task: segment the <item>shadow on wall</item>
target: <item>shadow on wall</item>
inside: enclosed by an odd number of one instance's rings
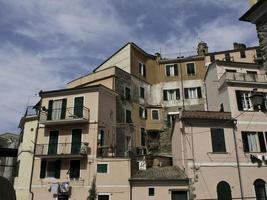
[[[0,176],[0,200],[16,200],[16,198],[15,191],[11,183],[5,178]]]

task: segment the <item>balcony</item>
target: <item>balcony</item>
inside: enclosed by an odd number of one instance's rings
[[[226,82],[239,83],[243,83],[252,84],[250,83],[257,84],[266,84],[267,82],[267,75],[263,74],[242,73],[232,72],[226,72],[220,77],[219,81],[219,85],[220,87]]]
[[[45,108],[43,109],[42,110],[40,114],[40,123],[46,125],[58,125],[65,124],[80,123],[84,123],[88,122],[89,118],[89,109],[85,107],[67,107],[69,108],[50,109],[46,110]]]
[[[87,157],[88,154],[90,154],[90,148],[88,147],[88,143],[52,143],[48,144],[36,144],[35,155],[40,157],[51,158],[82,158]]]

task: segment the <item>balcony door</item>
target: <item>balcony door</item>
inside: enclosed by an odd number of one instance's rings
[[[57,100],[49,100],[48,111],[47,120],[56,120],[65,119],[66,115],[66,109],[67,99],[59,99]]]
[[[49,140],[48,151],[48,155],[55,155],[57,154],[58,142],[58,138],[59,132],[57,131],[51,131],[50,133]]]
[[[83,116],[83,111],[84,101],[84,97],[75,97],[74,102],[74,115],[78,118],[82,118]]]
[[[71,150],[71,154],[76,154],[80,152],[81,145],[81,141],[82,129],[73,129],[72,132],[72,137]]]

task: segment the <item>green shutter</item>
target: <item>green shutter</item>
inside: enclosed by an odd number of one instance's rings
[[[235,90],[236,94],[237,106],[239,111],[243,111],[243,108],[241,96],[241,91],[236,90],[236,92]]]
[[[170,66],[168,64],[166,67],[166,75],[169,76],[170,76]]]
[[[45,178],[46,172],[46,167],[47,163],[46,160],[41,160],[41,166],[40,173],[40,177],[41,179]]]
[[[249,152],[249,148],[248,141],[247,132],[241,132],[243,145],[244,152]]]
[[[55,163],[55,178],[59,179],[60,177],[61,162],[60,160],[56,160]]]
[[[49,100],[48,107],[48,111],[47,120],[51,120],[52,119],[53,105],[53,100]]]
[[[179,100],[180,98],[180,90],[178,89],[176,89],[176,99]]]
[[[76,97],[74,101],[74,115],[78,118],[82,118],[83,116],[83,111],[84,101],[84,97]]]
[[[177,64],[174,64],[174,75],[177,76],[178,74],[178,68]]]
[[[60,119],[65,119],[66,114],[66,110],[67,100],[66,98],[64,99],[62,99],[61,115]]]
[[[188,93],[188,88],[184,88],[184,93],[185,99],[188,99],[189,98]]]
[[[266,148],[264,139],[263,132],[258,132],[259,139],[260,147],[261,152],[266,152]]]
[[[143,76],[146,77],[146,65],[143,65],[143,71],[144,69],[143,73]]]
[[[197,90],[198,98],[202,98],[202,96],[201,87],[197,87]]]
[[[163,90],[163,100],[166,101],[168,100],[167,95],[167,90]]]

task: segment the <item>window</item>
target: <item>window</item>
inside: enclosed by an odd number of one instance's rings
[[[217,186],[217,199],[220,200],[232,200],[231,188],[229,184],[227,182],[223,181],[222,181],[218,183]]]
[[[144,128],[141,128],[141,146],[146,146],[146,133]]]
[[[103,146],[104,144],[104,130],[100,130],[100,132],[98,134],[98,146]]]
[[[70,162],[69,177],[72,179],[81,177],[80,176],[80,160],[71,160]]]
[[[143,99],[145,98],[145,89],[142,87],[140,87],[139,93],[140,91],[139,97]]]
[[[44,177],[53,178],[60,178],[60,174],[61,162],[60,160],[53,161],[41,160],[40,179],[41,178],[46,178]]]
[[[18,177],[19,175],[20,161],[21,160],[17,161],[16,166],[13,168],[12,173],[13,173],[12,176],[14,177]]]
[[[230,54],[231,53],[225,53],[225,61],[231,61]]]
[[[267,199],[266,190],[266,185],[265,181],[261,179],[257,179],[254,183],[254,187],[256,196],[256,200],[265,200]]]
[[[172,191],[171,194],[171,200],[188,200],[187,193],[187,191]]]
[[[239,111],[248,110],[253,110],[252,101],[251,103],[250,96],[250,92],[248,91],[238,91],[237,89],[236,94],[236,96],[238,109]]]
[[[224,133],[224,129],[220,128],[211,128],[211,134],[212,146],[213,152],[226,152],[225,141]]]
[[[132,123],[131,115],[131,111],[130,110],[126,110],[126,123]]]
[[[110,200],[109,195],[98,195],[97,200]]]
[[[166,71],[165,69],[166,75],[167,76],[177,76],[178,75],[178,71],[177,64],[174,64],[170,65],[166,65]]]
[[[185,98],[186,99],[191,99],[202,98],[202,96],[201,87],[198,87],[194,88],[184,88]]]
[[[148,189],[149,196],[155,196],[155,188],[148,188],[149,190]]]
[[[48,107],[48,111],[47,120],[56,120],[65,119],[66,113],[66,111],[67,99],[61,99],[57,100],[49,100]]]
[[[153,110],[151,111],[152,113],[152,120],[159,120],[159,111],[157,110]]]
[[[146,67],[143,63],[139,62],[139,73],[144,77],[146,77]]]
[[[266,152],[266,146],[264,138],[263,132],[248,132],[245,131],[241,132],[242,136],[243,146],[244,152]]]
[[[143,118],[141,119],[146,119],[147,117],[147,110],[145,108],[141,107],[139,107],[139,117]]]
[[[260,48],[257,48],[256,51],[257,58],[261,58],[262,56],[262,54]]]
[[[238,72],[236,70],[232,69],[226,69],[226,72],[234,73]]]
[[[195,64],[193,63],[188,63],[186,64],[187,68],[187,75],[192,76],[194,76],[196,73],[195,68]]]
[[[216,55],[212,54],[210,56],[210,62],[216,61],[215,60],[215,56]]]
[[[170,90],[163,90],[163,100],[166,101],[175,100],[179,100],[180,98],[180,90],[178,89],[172,89]]]
[[[108,164],[97,164],[97,173],[107,173],[108,171]]]
[[[240,57],[242,58],[246,58],[246,53],[244,49],[241,49],[240,52]]]
[[[130,88],[126,87],[125,88],[125,99],[127,100],[131,100],[131,93]]]
[[[168,114],[167,117],[167,125],[169,128],[173,127],[173,126],[175,122],[176,117],[177,116]]]

